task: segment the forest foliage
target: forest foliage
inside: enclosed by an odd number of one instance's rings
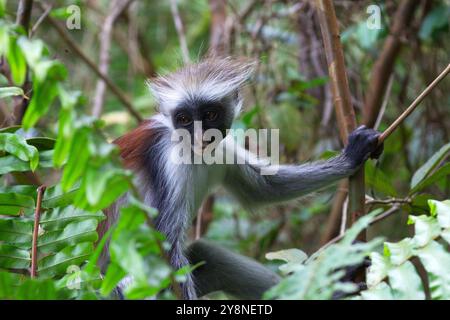
[[[177,298],[177,288],[194,266],[174,271],[167,262],[167,245],[162,234],[154,230],[153,221],[158,212],[143,203],[137,192],[132,172],[123,168],[117,148],[111,141],[137,124],[135,112],[143,119],[153,114],[157,107],[145,84],[146,79],[176,68],[183,59],[195,60],[213,46],[218,13],[211,10],[214,0],[176,1],[184,24],[183,35],[175,28],[170,1],[136,1],[116,19],[106,76],[121,90],[117,95],[109,85],[99,115],[93,112],[99,77],[56,30],[50,19],[63,26],[73,13],[66,8],[75,3],[81,11],[81,29],[66,30],[77,46],[91,61],[97,61],[101,47],[97,38],[104,36],[102,25],[111,8],[106,1],[53,1],[50,9],[34,3],[28,27],[17,23],[17,1],[0,1],[0,299],[95,299],[118,298],[115,288],[127,275],[135,279],[123,294],[129,299],[142,299],[157,296],[162,299]],[[209,199],[212,204],[205,218],[192,226],[191,239],[195,233],[259,260],[283,276],[283,280],[264,295],[269,299],[331,299],[335,297],[358,299],[450,299],[450,192],[450,110],[449,79],[445,79],[426,99],[421,107],[386,140],[382,158],[365,166],[366,214],[348,229],[344,216],[346,202],[338,200],[339,189],[334,186],[301,201],[250,213],[221,191]],[[282,162],[296,162],[331,157],[341,148],[319,26],[312,7],[304,1],[229,1],[225,5],[226,50],[230,55],[252,57],[260,61],[256,75],[246,89],[246,105],[235,126],[241,128],[280,128]],[[448,63],[448,44],[450,7],[447,1],[419,1],[408,29],[403,31],[403,48],[394,59],[381,109],[375,122],[382,132]],[[393,18],[401,1],[380,1],[382,27],[374,30],[366,27],[368,0],[350,4],[335,0],[353,103],[358,121],[365,117],[365,96],[371,85],[371,75],[395,22]],[[123,196],[128,199],[117,222],[102,239],[96,230],[105,218],[102,211]],[[363,263],[369,256],[371,263],[366,273],[367,289],[343,279],[345,268]],[[101,271],[96,264],[103,246],[110,237],[111,264]],[[354,240],[365,229],[370,240],[361,244]],[[180,45],[183,36],[188,44],[187,58]],[[210,297],[225,298],[225,294],[217,293]]]

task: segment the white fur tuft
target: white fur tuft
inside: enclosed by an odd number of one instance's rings
[[[235,116],[239,113],[242,103],[239,92],[240,88],[244,83],[252,75],[256,62],[249,60],[235,60],[228,57],[226,58],[211,58],[195,64],[190,64],[175,72],[164,76],[160,76],[152,81],[147,82],[151,91],[158,101],[160,110],[164,114],[168,115],[173,108],[175,108],[185,100],[192,99],[219,100],[237,92],[237,99],[235,103]]]

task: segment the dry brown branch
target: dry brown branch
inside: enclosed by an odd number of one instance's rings
[[[351,102],[351,98],[345,66],[345,62],[340,37],[338,24],[333,3],[331,0],[315,0],[314,3],[318,14],[328,67],[331,82],[331,86],[339,129],[342,142],[346,145],[348,135],[355,129],[356,125],[355,114]],[[361,167],[349,180],[349,199],[348,212],[351,216],[352,225],[360,216],[364,214],[365,186],[364,175],[364,167]],[[358,240],[365,241],[365,233],[358,236]]]
[[[226,2],[228,1],[218,0],[209,0],[209,4],[211,15],[210,41],[209,46],[209,52],[214,56],[225,56],[228,52],[228,47],[229,37],[227,28],[226,23],[227,19]]]
[[[383,48],[373,68],[372,74],[369,82],[368,91],[366,95],[364,113],[364,118],[363,123],[370,127],[373,127],[378,116],[387,86],[389,78],[393,70],[395,61],[401,49],[401,37],[408,29],[413,19],[414,13],[420,2],[419,0],[403,0],[397,10],[392,20],[393,24],[390,29],[390,33],[387,39],[385,40]]]
[[[102,73],[93,61],[80,49],[76,43],[62,26],[50,15],[48,15],[47,20],[55,29],[61,37],[69,46],[89,67],[99,77],[104,81],[108,87],[124,106],[137,121],[140,122],[143,120],[142,116],[135,110],[131,102],[127,96],[122,92],[120,88],[115,85],[109,77]],[[39,2],[40,7],[44,11],[49,7],[46,4]]]
[[[17,24],[23,27],[27,35],[28,33],[30,23],[33,4],[33,0],[20,0],[19,3],[17,12],[16,23]]]
[[[33,36],[41,24],[46,18],[50,13],[52,9],[52,6],[49,6],[44,12],[38,19],[34,25],[33,26],[30,32],[30,38]]]
[[[411,104],[388,128],[383,132],[379,138],[379,143],[381,143],[401,124],[415,109],[423,100],[439,83],[441,81],[450,73],[450,62],[447,66],[431,84],[427,86],[427,87]]]
[[[120,16],[128,7],[133,0],[115,0],[110,3],[110,11],[103,24],[100,36],[99,70],[103,75],[108,75],[110,60],[109,53],[111,45],[112,32],[115,23]],[[105,81],[100,78],[97,82],[94,98],[92,113],[95,117],[100,117],[103,109],[106,86]]]
[[[347,197],[348,191],[348,180],[343,180],[338,184],[338,188],[333,198],[333,202],[329,216],[326,223],[325,229],[322,234],[320,242],[323,246],[337,235],[339,234],[339,227],[341,222],[343,203]]]
[[[37,196],[35,212],[34,223],[32,238],[31,262],[31,268],[30,272],[31,278],[35,278],[37,275],[37,252],[38,240],[39,228],[41,209],[42,202],[44,193],[45,193],[46,187],[43,185],[37,188]]]
[[[188,63],[190,62],[188,46],[187,45],[186,37],[183,24],[180,16],[176,0],[170,0],[172,16],[173,16],[174,22],[180,43],[181,51],[184,63]]]

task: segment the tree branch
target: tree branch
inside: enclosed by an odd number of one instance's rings
[[[331,86],[339,129],[342,142],[346,145],[348,136],[356,127],[356,120],[355,115],[351,101],[351,96],[345,66],[345,62],[340,37],[338,24],[333,3],[331,0],[315,0],[315,4],[319,19],[328,67],[331,82]],[[349,199],[348,212],[351,216],[353,224],[364,213],[365,190],[364,173],[364,166],[349,179]],[[357,238],[362,241],[365,241],[365,234],[363,233]]]
[[[184,63],[189,63],[190,59],[189,56],[189,52],[186,39],[184,28],[178,9],[177,5],[176,0],[170,0],[172,16],[173,16],[174,22],[179,39],[182,54]]]
[[[122,92],[120,88],[116,86],[108,76],[101,72],[94,62],[80,49],[76,43],[67,32],[64,28],[60,26],[58,22],[48,14],[47,19],[50,23],[55,29],[61,37],[69,46],[94,72],[94,73],[104,81],[108,87],[135,119],[139,122],[143,120],[142,116],[135,110],[131,102],[127,96]],[[48,5],[39,2],[40,7],[44,11],[47,9]]]
[[[37,275],[37,250],[38,240],[39,228],[41,208],[44,192],[45,194],[46,187],[43,185],[37,188],[37,198],[35,212],[33,232],[32,239],[31,262],[31,270],[30,272],[31,278],[35,278]]]
[[[447,66],[431,84],[420,94],[402,114],[382,133],[378,140],[380,144],[405,120],[415,109],[423,100],[439,83],[441,81],[450,73],[450,62]]]
[[[28,36],[28,32],[30,23],[33,4],[33,0],[20,0],[19,3],[17,12],[16,23],[17,24],[23,27]]]
[[[110,3],[110,12],[104,21],[100,35],[100,45],[99,66],[99,70],[103,75],[108,75],[110,60],[109,53],[111,45],[112,32],[114,24],[119,17],[127,8],[133,0],[115,0]],[[106,88],[105,80],[99,79],[97,82],[92,112],[95,117],[100,117],[102,112]]]

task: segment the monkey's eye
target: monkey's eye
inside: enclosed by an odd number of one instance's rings
[[[182,125],[183,126],[187,126],[191,124],[192,122],[192,118],[187,115],[183,114],[179,114],[176,119],[178,124]]]
[[[218,113],[214,111],[207,111],[205,115],[205,119],[209,121],[213,121],[217,119],[218,115]]]

